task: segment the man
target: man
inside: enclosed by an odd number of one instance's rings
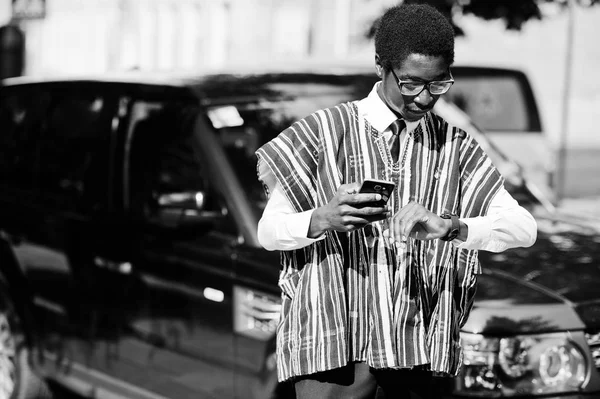
[[[432,375],[456,375],[461,365],[459,330],[468,317],[480,271],[477,250],[499,251],[518,246],[531,246],[535,240],[537,228],[534,218],[505,191],[502,178],[485,153],[471,137],[430,112],[437,100],[453,83],[450,67],[454,60],[454,37],[451,25],[440,13],[427,5],[402,5],[389,9],[382,18],[375,39],[376,74],[381,78],[367,98],[317,112],[293,125],[257,151],[259,176],[270,196],[258,229],[260,243],[269,250],[282,250],[282,268],[279,284],[283,292],[282,317],[276,338],[279,380],[293,380],[298,398],[373,398],[379,389],[389,398],[433,398]],[[397,185],[386,206],[376,205],[382,196],[357,192],[366,177],[392,181]]]

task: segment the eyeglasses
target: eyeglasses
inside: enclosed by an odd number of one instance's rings
[[[431,95],[441,95],[447,92],[453,84],[454,80],[452,75],[449,70],[450,80],[434,81],[425,82],[413,81],[407,81],[399,79],[395,72],[390,68],[392,73],[396,79],[401,93],[403,95],[412,96],[416,96],[420,94],[423,90],[425,86]]]

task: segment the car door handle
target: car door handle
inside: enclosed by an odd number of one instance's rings
[[[118,273],[127,275],[132,273],[132,264],[129,262],[120,262],[107,259],[102,257],[96,256],[94,259],[94,265],[101,268],[113,271]]]

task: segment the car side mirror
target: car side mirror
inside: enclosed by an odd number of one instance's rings
[[[192,191],[188,192],[181,192],[165,193],[158,195],[156,202],[157,206],[157,212],[153,220],[163,227],[174,229],[192,229],[198,232],[202,232],[211,228],[225,217],[227,212],[221,210],[217,211],[213,210],[206,210],[206,194],[202,191]]]
[[[160,194],[157,199],[159,209],[191,209],[202,210],[205,204],[205,194],[201,191],[194,191],[190,192],[180,192]]]

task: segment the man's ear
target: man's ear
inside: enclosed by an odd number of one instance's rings
[[[378,77],[382,78],[383,76],[384,69],[381,63],[381,61],[378,55],[379,54],[375,54],[375,59],[376,73]]]

